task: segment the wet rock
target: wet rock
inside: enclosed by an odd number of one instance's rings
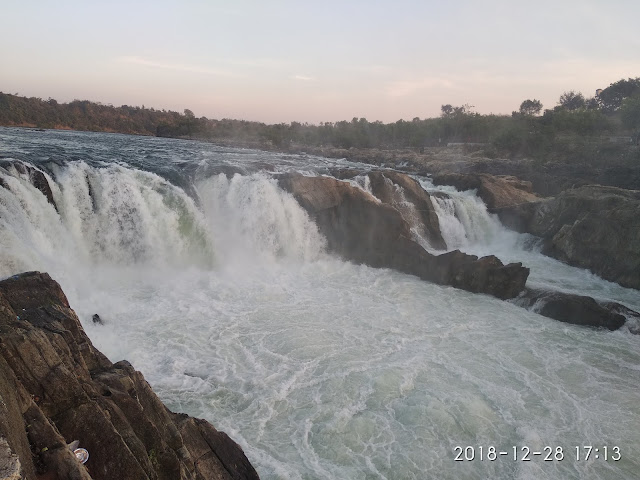
[[[47,200],[57,211],[58,209],[54,199],[52,190],[46,177],[43,172],[30,165],[17,161],[11,161],[10,163],[20,174],[28,176],[30,183],[41,192],[47,199]]]
[[[92,345],[58,284],[46,274],[31,272],[0,281],[0,409],[5,408],[6,420],[0,414],[0,433],[19,457],[28,478],[36,478],[36,474],[62,479],[193,479],[208,478],[231,479],[258,479],[257,474],[238,445],[202,420],[190,419],[199,423],[199,429],[186,439],[180,434],[180,426],[187,416],[176,416],[165,407],[142,376],[126,361],[113,364]],[[84,466],[78,461],[66,444],[75,439],[89,451],[90,457]],[[218,458],[219,462],[211,467],[203,477],[200,465],[203,456]],[[211,441],[213,434],[218,443]]]
[[[372,191],[376,197],[382,201],[395,207],[411,225],[418,224],[419,233],[427,240],[432,248],[438,250],[446,250],[446,244],[441,234],[438,217],[433,206],[430,196],[416,180],[403,173],[389,171],[369,173]],[[411,206],[405,205],[407,200]]]
[[[492,209],[491,212],[497,214],[502,224],[511,229],[521,233],[528,233],[530,230],[530,225],[535,215],[538,208],[544,200],[538,201],[506,206]]]
[[[634,334],[640,334],[640,313],[625,306],[619,303],[610,301],[611,302],[600,302],[600,305],[607,309],[613,313],[620,314],[626,318],[626,325],[630,332]]]
[[[495,256],[481,258],[456,251],[440,255],[432,255],[411,238],[410,226],[397,209],[390,205],[378,201],[370,194],[345,182],[327,177],[307,177],[297,174],[280,176],[279,181],[282,188],[290,192],[315,221],[320,231],[327,240],[329,250],[348,260],[380,268],[392,268],[439,284],[450,285],[473,292],[490,294],[500,298],[511,298],[517,295],[524,287],[529,270],[518,263],[504,265]]]
[[[534,213],[528,212],[523,218],[524,231],[542,237],[544,241],[543,253],[575,266],[588,269],[604,278],[632,288],[640,289],[640,207],[640,191],[629,190],[595,185],[589,185],[563,192],[554,198],[546,200],[532,207]]]
[[[357,176],[362,175],[367,173],[362,170],[358,169],[350,168],[330,168],[329,173],[334,177],[338,179],[351,179]]]
[[[459,190],[466,190],[477,189],[477,194],[484,202],[490,210],[539,201],[539,197],[533,193],[531,182],[521,180],[514,176],[502,175],[474,174],[441,173],[433,176],[433,182],[437,185],[451,185],[455,187]]]
[[[527,288],[514,300],[516,304],[547,317],[571,324],[606,328],[610,330],[617,330],[625,324],[627,318],[611,309],[603,306],[590,297],[561,292]]]
[[[543,238],[543,253],[574,266],[588,269],[604,278],[632,288],[640,289],[640,191],[596,185],[588,185],[564,191],[552,198],[540,199],[526,192],[528,186],[517,187],[518,182],[485,175],[442,174],[434,177],[434,181],[454,185],[458,188],[477,188],[479,194],[488,205],[490,211],[498,215],[503,224],[519,232],[532,234]]]

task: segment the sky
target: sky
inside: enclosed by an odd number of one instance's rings
[[[124,104],[180,111],[189,108],[199,117],[244,119],[272,123],[297,121],[315,123],[364,118],[386,122],[439,116],[442,104],[471,105],[478,114],[510,114],[524,99],[539,99],[546,108],[552,108],[565,90],[581,91],[587,98],[619,79],[640,77],[640,1],[541,0],[535,1],[328,0],[140,1],[73,1],[3,0],[0,36],[0,88],[2,92],[66,101],[85,99],[118,106]]]

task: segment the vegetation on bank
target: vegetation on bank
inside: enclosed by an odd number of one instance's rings
[[[375,148],[384,149],[421,148],[435,146],[445,146],[452,143],[481,144],[486,153],[515,156],[544,157],[559,155],[563,157],[597,155],[610,149],[620,152],[620,145],[638,144],[640,140],[640,78],[622,79],[599,91],[594,98],[585,98],[580,92],[570,91],[562,94],[556,106],[541,113],[543,105],[537,100],[526,99],[512,115],[482,115],[473,111],[473,106],[442,105],[440,118],[401,120],[393,123],[371,122],[363,118],[317,125],[295,122],[270,125],[242,120],[197,118],[188,108],[184,113],[123,105],[118,107],[82,100],[60,103],[53,99],[30,98],[0,93],[0,125],[115,132],[194,139],[285,150],[293,147]]]

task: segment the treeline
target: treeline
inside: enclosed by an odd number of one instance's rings
[[[583,154],[579,147],[617,143],[638,143],[640,139],[640,77],[620,80],[597,92],[596,96],[587,99],[579,92],[571,91],[563,93],[554,107],[544,110],[540,100],[526,99],[512,115],[480,115],[469,105],[457,106],[443,105],[438,118],[402,120],[393,123],[371,122],[363,118],[354,118],[350,121],[329,122],[316,125],[296,122],[270,125],[240,120],[198,118],[188,109],[182,113],[123,105],[119,107],[78,100],[68,103],[59,103],[52,99],[29,98],[0,93],[0,124],[97,131],[104,131],[217,141],[268,148],[286,149],[303,147],[368,148],[392,149],[443,146],[453,143],[481,144],[496,152],[513,155],[544,156],[550,153],[572,151],[577,155]]]
[[[156,135],[159,125],[170,125],[175,127],[183,123],[183,115],[170,111],[163,111],[125,105],[115,107],[85,100],[77,100],[67,103],[60,103],[51,98],[45,100],[35,97],[29,98],[16,95],[0,93],[0,125],[9,126],[23,126],[32,127],[115,132],[145,135]]]

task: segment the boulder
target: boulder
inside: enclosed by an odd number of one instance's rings
[[[542,202],[535,206],[533,213],[526,221],[525,231],[544,238],[543,253],[575,266],[588,269],[604,278],[618,283],[623,286],[640,289],[640,191],[628,190],[612,187],[589,185],[563,192],[554,198]]]
[[[491,212],[496,213],[506,226],[522,233],[529,233],[543,238],[543,253],[574,266],[588,269],[604,278],[632,288],[640,289],[640,191],[597,185],[587,185],[564,191],[552,198],[540,199],[526,192],[528,188],[527,184],[517,187],[518,181],[482,174],[473,175],[451,174],[434,175],[434,182],[452,184],[458,188],[477,188],[479,194],[487,204]]]
[[[530,229],[530,225],[535,215],[538,208],[544,200],[530,202],[491,209],[491,212],[497,214],[502,224],[511,229],[521,233],[528,233]]]
[[[608,310],[613,313],[623,315],[626,319],[626,325],[630,332],[637,335],[640,334],[640,313],[625,306],[619,303],[611,301],[606,302],[600,302],[600,305]]]
[[[456,251],[433,256],[412,239],[410,225],[396,208],[377,200],[370,194],[345,182],[328,177],[308,177],[298,174],[287,174],[279,178],[280,187],[291,193],[316,223],[321,233],[326,237],[329,250],[348,260],[380,268],[392,268],[439,284],[450,285],[473,292],[490,294],[500,298],[511,298],[517,295],[524,287],[529,270],[518,263],[504,265],[494,256],[481,258]]]
[[[606,328],[610,330],[617,330],[625,324],[626,318],[611,308],[601,305],[590,297],[554,291],[527,288],[513,301],[518,305],[550,318],[572,324]]]
[[[92,345],[59,285],[46,274],[31,272],[0,281],[0,407],[6,410],[6,421],[0,420],[0,434],[19,458],[25,478],[84,479],[198,479],[207,478],[230,479],[258,479],[257,474],[238,445],[206,422],[170,412],[160,401],[142,375],[126,361],[113,364]],[[66,445],[76,439],[90,454],[88,462],[82,465]],[[181,433],[184,421],[193,421],[199,427],[185,435]]]

